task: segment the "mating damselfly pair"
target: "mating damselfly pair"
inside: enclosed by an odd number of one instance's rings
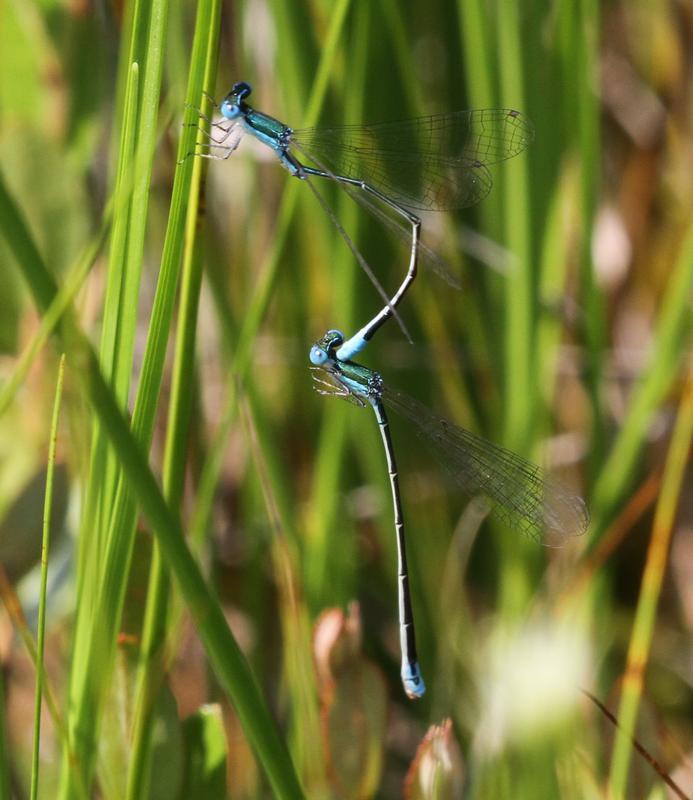
[[[318,392],[372,407],[380,429],[391,487],[398,554],[398,593],[403,686],[408,697],[419,698],[426,692],[417,657],[399,480],[386,406],[401,414],[430,445],[468,496],[482,496],[499,519],[534,539],[552,544],[585,531],[590,519],[582,499],[530,462],[438,417],[410,397],[388,387],[378,373],[352,361],[395,310],[416,277],[420,252],[447,278],[445,267],[420,241],[421,222],[415,210],[445,210],[473,205],[489,193],[492,182],[488,166],[516,155],[526,148],[532,137],[532,127],[520,112],[509,109],[489,109],[454,112],[398,122],[328,128],[295,129],[251,107],[246,100],[251,91],[249,84],[237,83],[217,107],[222,120],[208,120],[212,130],[198,155],[225,160],[235,151],[245,133],[271,148],[284,168],[292,175],[308,183],[384,299],[386,305],[352,337],[330,329],[309,351]],[[333,180],[389,227],[401,231],[409,227],[410,252],[407,273],[392,297],[382,290],[372,269],[349,238],[313,184],[311,178]]]
[[[396,122],[323,128],[295,129],[251,107],[246,100],[252,90],[247,83],[237,83],[217,107],[222,120],[209,120],[212,129],[208,139],[195,154],[218,160],[229,159],[246,133],[274,151],[280,163],[291,175],[300,179],[311,189],[385,302],[385,307],[342,345],[339,357],[347,359],[361,351],[387,319],[396,314],[396,309],[415,279],[420,257],[451,285],[459,289],[459,283],[440,257],[420,240],[421,220],[414,212],[428,210],[440,211],[472,206],[484,198],[491,189],[492,179],[489,166],[519,154],[527,147],[533,136],[532,126],[520,112],[510,109],[489,109],[462,111]],[[391,296],[383,290],[373,270],[332,213],[313,182],[313,178],[327,179],[336,183],[387,227],[406,239],[410,248],[407,270],[402,283]]]

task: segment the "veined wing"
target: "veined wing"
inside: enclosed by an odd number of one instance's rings
[[[366,181],[406,207],[419,209],[442,210],[470,206],[482,199],[490,190],[492,181],[487,166],[514,156],[526,148],[533,137],[533,127],[521,113],[509,109],[485,109],[454,112],[389,123],[293,130],[292,138],[299,148],[316,157],[316,162],[324,162],[333,173]]]
[[[438,459],[452,476],[462,491],[470,497],[483,496],[489,501],[495,516],[534,540],[549,545],[561,544],[566,537],[584,533],[589,523],[589,513],[583,500],[559,482],[546,475],[542,469],[521,457],[439,417],[417,401],[403,393],[386,386],[382,390],[382,398],[386,405],[407,420],[430,447]]]
[[[398,217],[387,213],[383,207],[379,205],[373,197],[358,189],[342,184],[341,188],[349,194],[358,204],[362,206],[401,241],[410,246],[412,237],[411,228],[407,223]],[[453,273],[445,260],[421,240],[418,241],[418,256],[419,264],[423,264],[434,272],[452,287],[459,290],[463,287],[459,277]]]

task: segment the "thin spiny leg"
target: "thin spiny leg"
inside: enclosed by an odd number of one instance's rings
[[[178,163],[179,165],[184,163],[187,159],[192,156],[211,159],[212,160],[226,160],[229,158],[236,148],[228,146],[222,146],[211,143],[196,143],[194,147],[199,148],[205,147],[210,148],[217,148],[225,152],[223,155],[217,155],[213,153],[204,153],[193,151],[188,152]]]
[[[207,122],[211,125],[217,127],[223,127],[223,123],[215,121],[210,117],[205,114],[197,107],[187,103],[186,102],[185,107],[196,111],[199,117]]]
[[[197,123],[193,122],[194,123],[184,123],[182,127],[194,127],[201,132],[216,146],[222,146],[229,137],[235,126],[226,127],[220,123],[212,123],[213,126],[222,130],[224,134],[221,139],[218,139],[213,136],[205,129]]]
[[[219,109],[220,107],[215,98],[210,95],[207,91],[203,90],[202,89],[202,94],[206,97],[213,107]]]

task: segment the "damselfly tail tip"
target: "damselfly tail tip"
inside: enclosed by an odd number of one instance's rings
[[[425,694],[426,688],[423,680],[418,662],[403,662],[401,674],[404,691],[408,698],[414,700],[419,699]]]

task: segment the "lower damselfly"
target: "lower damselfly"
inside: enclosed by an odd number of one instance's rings
[[[343,398],[363,407],[370,406],[374,411],[380,431],[386,457],[392,496],[398,557],[398,596],[401,654],[401,675],[405,693],[412,699],[421,697],[425,690],[416,650],[414,621],[410,593],[401,495],[395,455],[386,408],[392,409],[406,420],[430,447],[463,492],[470,497],[480,497],[488,506],[490,513],[506,524],[538,542],[553,546],[560,545],[569,537],[584,533],[589,523],[589,514],[583,499],[547,474],[539,467],[519,456],[439,417],[413,398],[388,386],[377,372],[350,360],[340,359],[339,354],[344,342],[344,333],[331,329],[311,348],[310,355],[317,392]]]
[[[292,175],[308,183],[321,204],[385,301],[385,306],[356,333],[341,345],[339,357],[346,360],[360,352],[386,320],[396,314],[395,310],[416,277],[419,255],[423,253],[438,272],[455,285],[456,280],[445,267],[443,262],[420,241],[421,221],[416,211],[457,209],[474,205],[487,195],[493,185],[489,166],[515,156],[525,149],[533,137],[532,125],[520,112],[512,109],[483,109],[452,112],[394,122],[297,129],[255,109],[247,101],[252,86],[241,81],[235,84],[219,105],[212,100],[222,119],[214,120],[197,111],[211,126],[207,142],[200,143],[193,154],[215,159],[227,159],[237,148],[244,134],[248,134],[274,151],[281,165]],[[391,297],[383,290],[368,264],[337,220],[311,181],[313,176],[334,181],[386,225],[400,232],[406,230],[410,248],[408,268],[402,283]]]

